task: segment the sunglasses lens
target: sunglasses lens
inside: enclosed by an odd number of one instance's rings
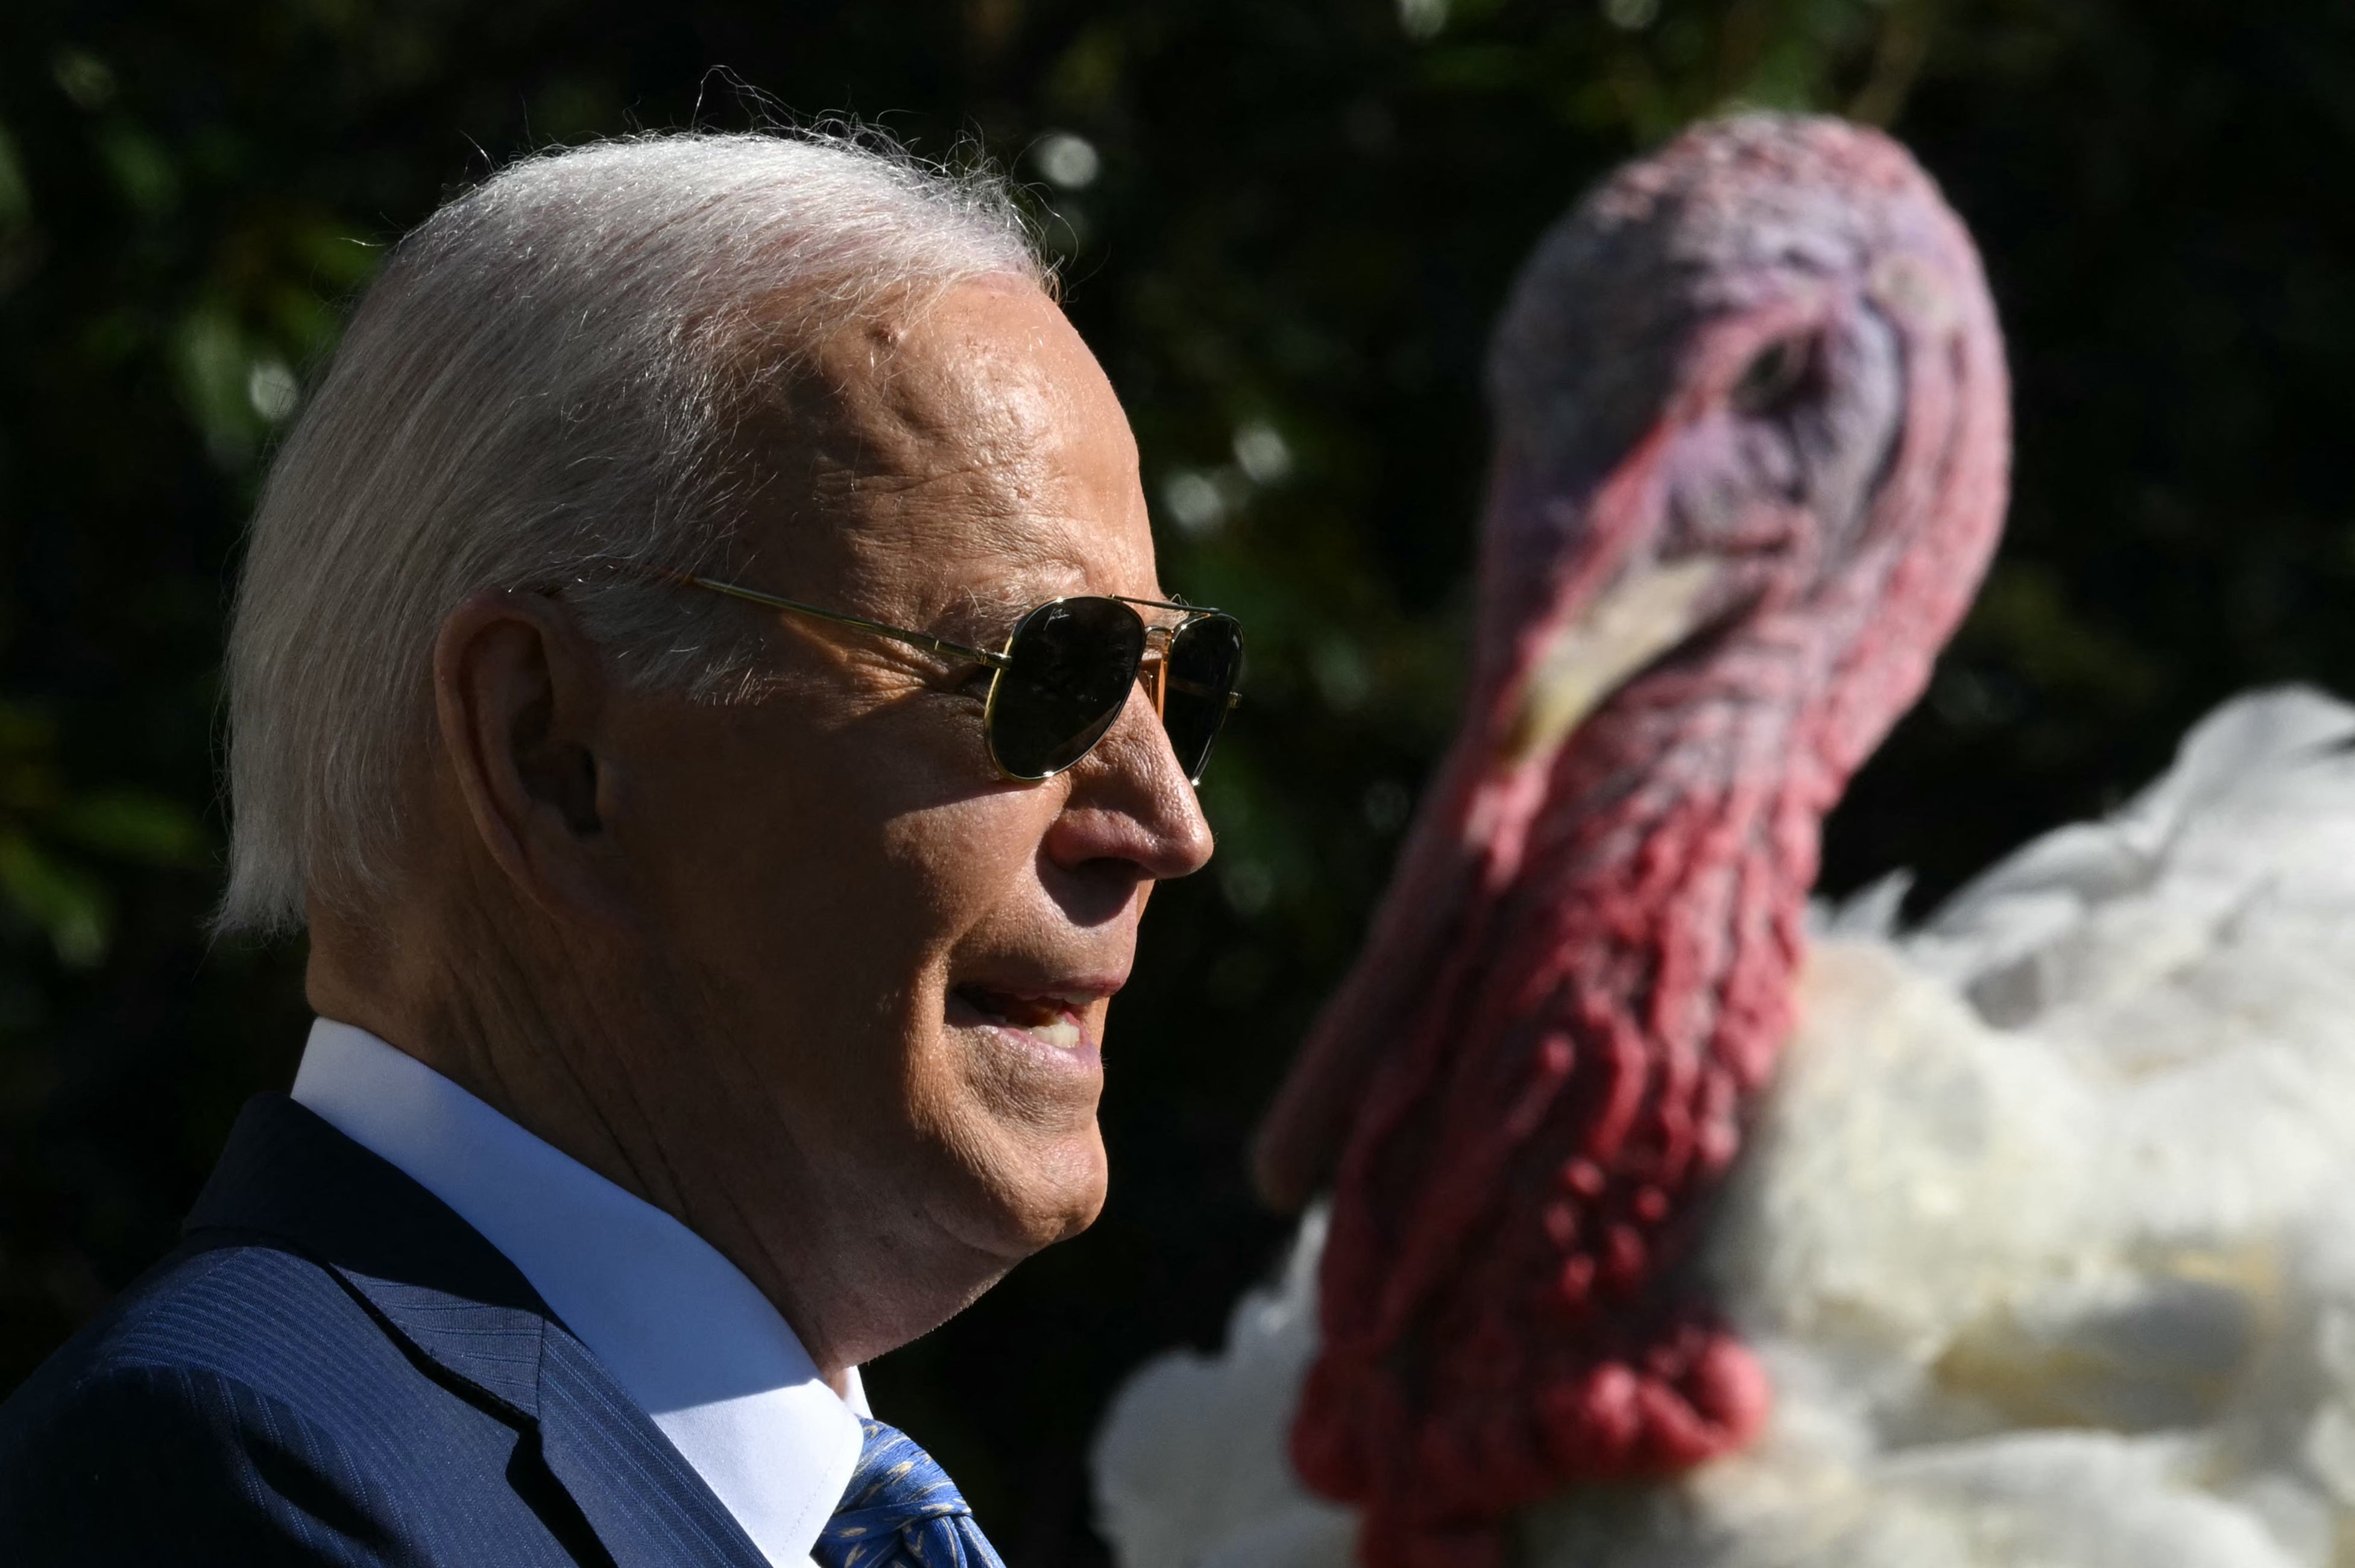
[[[1239,624],[1228,615],[1208,615],[1186,623],[1171,640],[1165,676],[1164,722],[1177,757],[1188,778],[1199,780],[1216,740],[1229,714],[1241,673],[1241,642]]]
[[[1146,644],[1145,625],[1135,611],[1115,600],[1081,596],[1040,606],[1022,621],[1006,650],[1010,663],[999,672],[989,714],[988,739],[995,760],[1008,775],[1023,779],[1043,778],[1068,767],[1086,754],[1121,713],[1136,677]]]

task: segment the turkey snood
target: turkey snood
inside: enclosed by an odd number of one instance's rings
[[[1494,1564],[1508,1514],[1575,1481],[1675,1472],[1745,1442],[1767,1413],[1765,1376],[1686,1269],[1702,1206],[1729,1167],[1787,1029],[1822,817],[1924,680],[1979,580],[2000,525],[2009,445],[2006,372],[1992,306],[1968,235],[1909,155],[1881,134],[1834,121],[1753,115],[1706,125],[1606,180],[1545,238],[1516,284],[1491,351],[1490,387],[1498,435],[1480,551],[1476,656],[1466,720],[1417,820],[1364,954],[1313,1032],[1261,1136],[1258,1173],[1271,1199],[1295,1207],[1332,1183],[1332,1223],[1321,1275],[1321,1354],[1306,1381],[1292,1438],[1295,1467],[1312,1487],[1365,1507],[1360,1554],[1373,1567]]]

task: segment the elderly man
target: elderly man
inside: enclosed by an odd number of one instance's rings
[[[0,1407],[0,1563],[47,1563],[986,1564],[996,1561],[950,1482],[908,1438],[867,1416],[857,1367],[951,1317],[1029,1253],[1086,1227],[1103,1198],[1099,1045],[1153,883],[1201,867],[1211,842],[1191,787],[1231,701],[1241,642],[1231,619],[1175,603],[1158,581],[1129,429],[1002,195],[855,145],[813,138],[666,137],[527,161],[445,208],[396,250],[275,465],[256,521],[230,645],[231,928],[308,928],[313,1029],[292,1093],[249,1105],[175,1253]]]

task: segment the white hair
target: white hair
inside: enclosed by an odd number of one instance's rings
[[[585,629],[632,683],[714,691],[745,651],[702,598],[612,581],[614,562],[706,571],[725,544],[749,482],[727,447],[747,386],[848,324],[965,281],[1007,273],[1050,285],[1026,224],[996,179],[927,167],[869,135],[655,135],[541,155],[506,169],[437,212],[397,246],[272,465],[253,525],[234,607],[227,656],[229,791],[233,822],[222,929],[285,930],[303,924],[306,895],[355,909],[388,885],[405,828],[405,795],[434,728],[429,661],[441,622],[483,590],[565,587]]]

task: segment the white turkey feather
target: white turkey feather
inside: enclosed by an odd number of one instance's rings
[[[2190,732],[2170,772],[2108,818],[2050,833],[1983,874],[1909,934],[1888,934],[1902,883],[1885,884],[1824,922],[1801,989],[1801,1019],[1710,1232],[1705,1259],[1722,1305],[1768,1366],[1777,1400],[1767,1431],[1751,1448],[1660,1486],[1581,1489],[1529,1513],[1519,1526],[1531,1568],[2300,1568],[2355,1561],[2355,707],[2293,688],[2235,699]],[[1278,1285],[1240,1304],[1222,1355],[1170,1355],[1141,1371],[1115,1400],[1094,1450],[1100,1522],[1123,1568],[1345,1568],[1352,1555],[1348,1513],[1304,1493],[1283,1457],[1296,1388],[1312,1353],[1320,1218],[1309,1218]]]
[[[1295,1478],[1284,1454],[1298,1387],[1316,1346],[1315,1275],[1326,1231],[1321,1207],[1303,1218],[1280,1281],[1271,1289],[1247,1292],[1231,1312],[1224,1354],[1211,1358],[1188,1350],[1168,1351],[1133,1374],[1115,1398],[1092,1454],[1099,1520],[1124,1568],[1192,1568],[1215,1563],[1240,1568],[1306,1568],[1348,1563],[1355,1527],[1351,1510],[1309,1495]]]

